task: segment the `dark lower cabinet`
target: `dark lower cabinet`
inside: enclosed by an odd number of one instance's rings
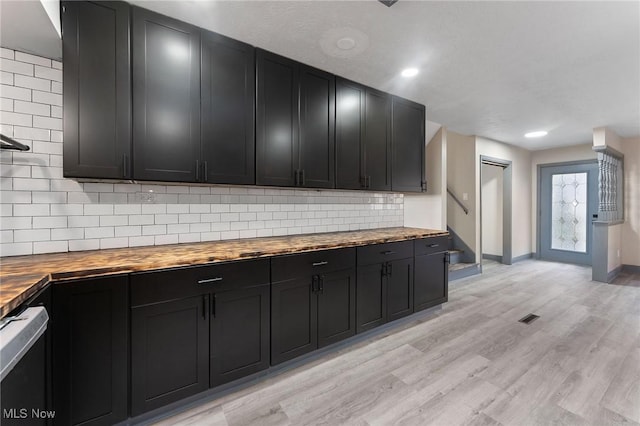
[[[200,142],[200,29],[180,21],[137,7],[132,7],[132,38],[133,106],[133,178],[143,180],[194,182],[199,180]]]
[[[438,253],[416,256],[415,259],[414,301],[414,310],[419,311],[448,301],[448,264],[446,252],[436,252]]]
[[[128,276],[118,276],[53,284],[52,290],[52,311],[51,320],[53,347],[53,403],[56,414],[54,423],[62,425],[111,425],[127,418],[128,390],[129,319],[128,314]]]
[[[131,367],[132,371],[131,386],[132,391],[131,412],[135,416],[205,390],[209,387],[209,341],[208,337],[209,321],[209,295],[202,295],[166,302],[132,308],[131,319]]]
[[[372,265],[362,266],[358,267],[357,274],[357,332],[360,333],[379,326],[387,322],[387,281],[384,272],[384,264],[378,263]]]
[[[211,305],[210,364],[210,386],[214,387],[265,369],[269,368],[270,326],[270,286],[267,284],[258,286],[219,292],[212,295]]]
[[[131,177],[131,76],[129,34],[130,8],[126,2],[113,1],[87,2],[66,1],[62,3],[61,16],[63,36],[64,80],[63,102],[64,112],[64,165],[64,177],[105,178],[119,179]]]
[[[387,291],[387,320],[390,321],[409,315],[414,312],[414,281],[413,258],[407,258],[390,262],[386,265]]]
[[[272,307],[271,364],[275,365],[339,341],[355,334],[356,291],[355,270],[351,265],[355,265],[355,249],[340,249],[299,255],[285,256],[272,259]]]

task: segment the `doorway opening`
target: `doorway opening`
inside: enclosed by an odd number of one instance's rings
[[[481,263],[485,260],[492,260],[509,266],[512,262],[512,229],[511,225],[512,197],[511,191],[512,185],[512,162],[506,160],[485,156],[480,156],[480,241]]]

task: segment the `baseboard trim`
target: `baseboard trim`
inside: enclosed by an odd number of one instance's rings
[[[503,259],[503,256],[497,255],[487,254],[483,254],[482,257],[484,259],[495,261],[502,263]]]
[[[640,274],[640,265],[622,265],[622,272],[626,273],[635,274]]]
[[[619,274],[622,270],[623,265],[620,265],[614,269],[607,274],[607,283],[611,283]]]
[[[514,263],[525,260],[530,259],[535,257],[535,253],[528,253],[518,256],[517,256],[512,259],[512,263]]]

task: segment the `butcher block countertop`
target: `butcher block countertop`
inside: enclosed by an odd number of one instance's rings
[[[448,235],[446,231],[415,228],[398,227],[369,230],[296,235],[168,245],[35,255],[0,258],[0,318],[5,316],[52,281],[101,276],[139,271],[145,271],[192,265],[200,265],[222,262],[320,250],[359,246],[437,236]]]

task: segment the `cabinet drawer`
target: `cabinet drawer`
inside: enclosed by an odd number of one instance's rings
[[[439,236],[437,237],[433,237],[414,240],[414,248],[416,256],[430,254],[445,251],[447,250],[448,242],[448,236]]]
[[[327,250],[314,252],[276,257],[272,258],[271,262],[272,270],[272,282],[278,282],[293,278],[322,273],[326,273],[355,267],[356,253],[355,248],[345,248],[343,249]]]
[[[362,247],[358,247],[357,252],[358,266],[366,265],[411,257],[413,257],[413,241],[405,241],[372,245]]]
[[[216,292],[269,283],[269,259],[264,259],[256,260],[238,261],[213,265],[201,266],[151,272],[135,273],[131,275],[131,305],[135,306],[183,298],[212,292]]]

